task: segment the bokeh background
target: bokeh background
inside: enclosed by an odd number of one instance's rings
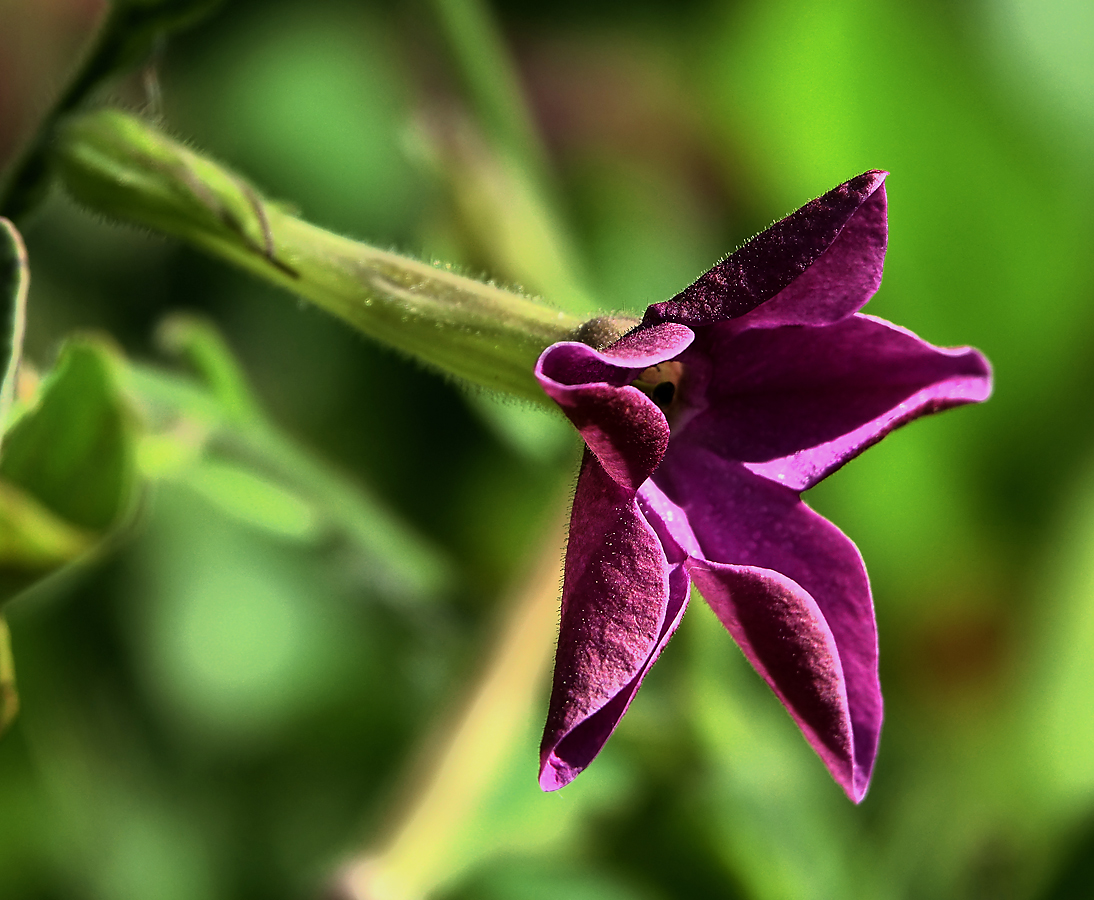
[[[534,771],[545,684],[529,700],[460,823],[431,837],[432,896],[454,900],[732,898],[1083,898],[1094,890],[1094,9],[1087,0],[767,0],[496,3],[486,10],[501,44],[493,50],[453,25],[452,3],[231,0],[104,97],[149,114],[324,227],[578,304],[635,312],[672,294],[769,222],[866,168],[888,168],[891,238],[883,286],[867,309],[940,344],[975,344],[996,365],[997,391],[991,402],[909,425],[807,496],[860,545],[874,584],[888,714],[872,791],[852,807],[707,609],[697,602],[601,758],[560,795],[539,794]],[[222,332],[278,434],[362,499],[348,514],[359,541],[317,538],[305,507],[222,460],[146,483],[137,520],[107,551],[8,606],[23,711],[0,743],[0,898],[119,900],[319,897],[340,865],[384,838],[489,654],[507,603],[546,541],[575,474],[579,448],[561,419],[468,391],[371,342],[321,313],[177,242],[99,221],[56,192],[22,224],[32,261],[28,358],[44,371],[73,331],[107,332],[136,367],[178,371],[155,337],[165,316],[182,310],[208,317]],[[104,10],[99,0],[0,1],[0,158],[11,159],[71,72]],[[523,101],[532,130],[506,133],[482,98],[491,86]]]

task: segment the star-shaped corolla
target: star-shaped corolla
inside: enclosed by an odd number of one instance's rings
[[[870,782],[882,719],[876,624],[867,573],[857,548],[837,527],[804,505],[799,495],[889,432],[916,417],[989,397],[990,366],[977,350],[936,348],[904,329],[858,312],[880,284],[887,237],[884,172],[870,171],[818,198],[757,236],[671,300],[650,306],[641,325],[602,351],[570,341],[553,345],[539,358],[537,379],[581,433],[587,445],[573,502],[552,697],[542,745],[540,784],[547,791],[566,785],[591,762],[618,724],[645,676],[677,627],[686,607],[692,581],[851,799],[860,802]]]

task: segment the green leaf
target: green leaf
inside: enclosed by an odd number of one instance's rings
[[[18,694],[16,690],[14,666],[10,643],[10,633],[5,620],[0,616],[0,737],[4,734],[17,714],[19,706]]]
[[[234,519],[279,536],[297,539],[313,539],[318,533],[318,516],[313,506],[292,491],[273,481],[257,474],[248,466],[215,459],[205,459],[186,471],[183,482],[213,505]]]
[[[223,413],[233,422],[254,423],[262,419],[261,411],[244,374],[223,337],[211,322],[192,315],[176,314],[166,319],[158,329],[157,336],[159,344],[171,354],[183,357],[202,379]]]
[[[138,450],[142,473],[148,478],[181,483],[233,518],[283,538],[314,543],[330,538],[350,549],[355,568],[367,573],[368,581],[389,599],[418,600],[434,597],[451,583],[454,567],[449,559],[392,511],[364,485],[329,466],[283,433],[264,413],[230,347],[212,323],[193,316],[175,314],[158,329],[161,346],[190,363],[199,381],[149,366],[132,365],[128,370],[128,386],[145,414],[148,430]]]
[[[7,435],[4,456],[0,463],[0,479],[34,497],[44,507],[73,526],[95,532],[106,532],[130,509],[135,483],[135,421],[120,387],[121,362],[115,351],[100,339],[80,338],[66,344],[56,365],[43,384],[37,405],[19,419]]]
[[[86,554],[132,510],[135,487],[135,421],[120,387],[120,359],[106,343],[88,337],[68,342],[52,372],[45,378],[34,405],[19,417],[7,434],[0,464],[0,605],[54,571]]]
[[[29,271],[25,246],[17,230],[8,220],[0,217],[0,312],[2,316],[3,330],[0,334],[0,370],[3,374],[0,383],[0,451],[9,412],[13,403],[21,358],[26,316],[26,300],[29,282]]]

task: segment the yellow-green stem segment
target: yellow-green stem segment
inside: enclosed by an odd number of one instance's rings
[[[344,238],[300,220],[259,195],[250,184],[221,165],[189,149],[137,117],[111,108],[73,118],[60,129],[56,146],[58,170],[71,195],[96,212],[179,237],[317,304],[367,334],[444,372],[489,388],[548,403],[533,376],[534,363],[544,348],[559,340],[604,340],[605,327],[616,336],[632,324],[599,319],[589,323],[515,293],[462,276],[444,267],[431,265]]]

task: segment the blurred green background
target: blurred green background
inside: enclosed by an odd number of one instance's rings
[[[997,392],[989,404],[914,423],[832,477],[807,498],[859,543],[874,582],[887,713],[877,771],[866,802],[853,808],[703,604],[696,603],[615,736],[591,770],[558,795],[539,794],[534,771],[544,688],[529,706],[515,745],[444,852],[434,896],[453,900],[727,898],[1080,898],[1094,895],[1094,166],[1094,7],[1087,1],[779,0],[499,3],[490,8],[540,143],[492,123],[473,64],[492,55],[444,25],[446,3],[228,0],[217,14],[173,40],[155,59],[163,122],[317,223],[365,241],[596,306],[635,312],[678,291],[724,253],[809,199],[867,168],[888,168],[891,238],[883,287],[867,309],[940,344],[975,344],[996,365]],[[44,372],[67,334],[93,332],[93,352],[134,361],[138,412],[168,439],[135,450],[148,479],[128,525],[108,549],[8,605],[22,712],[0,743],[0,898],[117,900],[320,897],[336,869],[363,847],[382,843],[421,744],[454,709],[481,665],[509,589],[521,581],[576,470],[578,443],[561,420],[469,392],[360,337],[338,322],[176,242],[100,222],[55,193],[23,226],[32,270],[26,354]],[[0,156],[9,159],[59,89],[103,10],[96,0],[0,1]],[[238,415],[205,369],[205,382],[164,352],[164,316],[183,311],[211,319],[223,334],[264,411]],[[133,109],[145,109],[156,94],[138,74],[107,95]],[[210,439],[179,463],[180,424]],[[505,239],[531,233],[527,254]]]

